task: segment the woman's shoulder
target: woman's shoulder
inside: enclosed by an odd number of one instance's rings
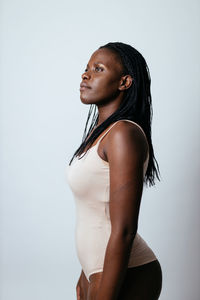
[[[112,157],[115,152],[121,152],[121,155],[125,155],[138,154],[143,157],[143,161],[145,161],[148,154],[149,148],[147,139],[145,134],[142,128],[137,124],[135,122],[123,120],[119,120],[114,125],[106,136],[105,139],[104,148],[107,156],[112,153]]]

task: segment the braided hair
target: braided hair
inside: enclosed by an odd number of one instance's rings
[[[140,126],[141,126],[146,135],[149,146],[149,160],[147,170],[143,180],[145,184],[151,186],[155,185],[155,175],[159,181],[160,179],[158,173],[160,174],[158,162],[155,158],[151,137],[151,125],[153,112],[150,88],[151,80],[149,69],[143,55],[130,45],[120,42],[110,42],[100,47],[97,49],[107,48],[115,54],[121,63],[123,70],[123,75],[129,74],[133,80],[131,86],[125,90],[123,99],[116,111],[97,127],[96,126],[99,117],[98,112],[96,114],[96,105],[91,103],[88,115],[81,144],[75,152],[68,165],[70,165],[75,156],[79,156],[87,145],[92,145],[99,135],[111,124],[119,120],[124,119],[132,120]],[[88,131],[87,130],[89,120],[93,111],[93,114],[91,124]],[[83,153],[86,154],[87,150]],[[94,132],[90,132],[94,129]]]

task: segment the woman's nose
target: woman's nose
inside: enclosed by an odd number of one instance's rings
[[[89,76],[88,72],[84,72],[82,75],[82,79],[86,79],[90,78],[90,74]]]

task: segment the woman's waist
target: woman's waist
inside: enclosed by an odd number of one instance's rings
[[[92,247],[91,246],[95,244],[96,246],[101,245],[107,245],[107,243],[110,237],[111,233],[111,224],[108,222],[104,224],[100,223],[98,224],[94,224],[90,226],[84,224],[80,224],[76,226],[75,234],[76,242],[77,247],[81,249],[83,245],[83,243],[86,248],[88,244],[88,248],[92,249]],[[150,251],[153,255],[153,252],[145,240],[141,237],[139,233],[137,232],[132,242],[131,251],[131,255],[143,256],[146,253],[150,253]]]

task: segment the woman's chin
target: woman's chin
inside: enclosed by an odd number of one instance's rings
[[[80,96],[80,99],[83,104],[93,104],[93,101],[92,101],[86,97]]]

